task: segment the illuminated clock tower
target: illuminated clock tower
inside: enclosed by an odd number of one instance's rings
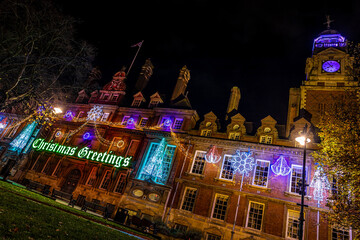
[[[315,126],[319,123],[321,116],[331,105],[335,103],[335,98],[347,91],[351,91],[356,89],[360,86],[358,80],[354,78],[354,73],[353,69],[354,59],[346,51],[346,39],[338,32],[334,30],[328,29],[321,33],[313,42],[312,56],[307,59],[305,70],[306,77],[300,88],[294,88],[290,89],[289,103],[288,108],[287,133],[289,134],[294,118],[298,116],[300,109],[304,109],[311,114],[311,121]]]

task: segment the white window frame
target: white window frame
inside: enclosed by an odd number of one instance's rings
[[[191,174],[201,175],[204,175],[206,162],[205,158],[204,160],[204,166],[202,170],[202,173],[201,174],[199,173],[193,173],[193,169],[194,167],[197,155],[203,153],[205,156],[206,152],[207,151],[197,150],[196,150],[192,163],[190,171]]]
[[[105,112],[102,116],[100,121],[104,122],[107,121],[108,117],[109,119],[110,113]]]
[[[261,187],[266,188],[268,187],[270,170],[270,161],[266,160],[258,159],[256,159],[256,166],[254,168],[252,183],[253,186]],[[258,164],[258,162],[266,162],[268,164],[268,168],[267,175],[266,184],[265,186],[257,185],[255,183],[256,172]]]
[[[180,207],[181,210],[189,212],[193,212],[193,211],[195,207],[196,198],[198,194],[198,189],[196,188],[190,187],[186,187],[184,191]],[[189,210],[183,209],[183,206],[185,199],[187,191],[188,190],[195,190],[196,192],[194,201],[192,206],[192,210],[191,211]]]
[[[352,235],[350,227],[349,229],[340,228],[342,227],[331,226],[331,230],[330,239],[333,240],[333,239],[332,235],[334,230],[341,231],[346,231],[348,232],[349,240],[352,240]],[[341,239],[343,238],[339,239],[339,240],[343,240]],[[336,240],[338,240],[337,238]]]
[[[214,199],[211,213],[211,217],[212,219],[216,219],[220,221],[224,221],[226,220],[226,216],[228,211],[230,196],[223,194],[216,193]],[[217,218],[213,217],[214,212],[216,203],[216,201],[218,197],[226,197],[227,199],[227,201],[226,212],[224,216],[224,220]]]
[[[292,181],[292,175],[294,167],[299,168],[301,168],[303,172],[302,165],[292,164],[291,167],[291,173],[289,175],[290,180],[289,183],[289,193],[295,194],[299,195],[299,193],[293,192],[291,191]],[[308,174],[307,171],[307,167],[305,167],[305,181],[308,182],[307,179]],[[304,194],[307,194],[308,188],[307,190],[307,186],[305,189],[306,193]]]
[[[245,227],[248,228],[252,229],[256,231],[262,231],[263,224],[265,211],[265,204],[263,203],[253,201],[249,201],[248,209],[247,214]],[[258,205],[262,205],[263,207],[262,212],[260,229],[253,228],[248,226],[250,213],[251,203],[258,204]]]
[[[234,181],[234,172],[232,173],[232,177],[231,179],[225,178],[222,177],[222,174],[224,166],[225,161],[227,157],[231,158],[234,156],[229,154],[223,154],[225,155],[221,158],[223,159],[220,172],[219,179],[227,181]],[[230,164],[231,166],[231,163]]]

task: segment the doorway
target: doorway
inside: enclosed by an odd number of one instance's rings
[[[72,194],[72,193],[76,188],[81,176],[81,173],[79,169],[74,169],[67,175],[66,180],[61,189],[62,192],[66,192],[67,193]]]

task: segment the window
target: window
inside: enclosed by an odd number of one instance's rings
[[[173,228],[174,230],[182,232],[186,232],[188,228],[187,226],[181,224],[175,223],[174,227]]]
[[[164,150],[162,152],[158,152],[159,158],[154,157],[156,150],[160,143],[151,143],[151,144],[146,155],[144,163],[140,172],[139,171],[138,179],[143,180],[152,181],[158,184],[165,184],[168,178],[170,171],[174,154],[175,152],[176,146],[170,145],[166,145]]]
[[[110,113],[104,113],[102,116],[101,121],[104,121],[102,122],[107,121],[108,117],[109,117]]]
[[[150,108],[157,107],[160,101],[158,100],[151,100],[148,107]]]
[[[183,119],[177,118],[176,118],[173,125],[173,129],[177,129],[177,130],[181,129],[183,121]]]
[[[332,240],[350,240],[350,237],[349,232],[350,231],[339,228],[332,228],[331,239]]]
[[[115,189],[115,192],[122,193],[126,185],[126,174],[120,174],[119,179],[117,185]]]
[[[300,215],[298,211],[294,211],[290,210],[288,211],[287,226],[287,231],[286,236],[289,238],[294,239],[298,239],[299,221],[299,217]]]
[[[207,233],[206,236],[206,240],[221,240],[221,236],[209,233]]]
[[[134,107],[139,107],[141,105],[142,99],[134,99],[131,106]]]
[[[33,167],[33,170],[36,172],[42,172],[42,170],[47,161],[49,157],[48,155],[40,155],[35,163]]]
[[[80,118],[84,117],[83,114],[84,116],[84,111],[80,111],[78,114],[77,118],[79,119]]]
[[[260,203],[252,202],[249,203],[249,208],[247,220],[247,227],[252,228],[257,230],[261,230],[263,216],[264,210],[264,204]]]
[[[338,192],[338,186],[336,178],[333,177],[331,184],[331,193],[332,195],[336,195]]]
[[[219,219],[219,220],[223,220],[225,219],[228,203],[229,197],[225,195],[217,194],[216,193],[214,206],[213,209],[212,218]]]
[[[141,127],[145,127],[148,121],[148,118],[141,118],[139,126]]]
[[[193,162],[191,173],[198,174],[202,174],[204,173],[205,157],[206,152],[204,151],[196,151]]]
[[[220,178],[222,179],[229,180],[233,180],[233,168],[231,164],[232,158],[232,156],[230,155],[225,155],[224,158],[222,166]]]
[[[233,132],[229,134],[229,139],[236,140],[240,140],[240,138],[241,134],[238,132]]]
[[[269,168],[270,162],[268,161],[260,160],[256,160],[256,166],[254,170],[254,172],[253,185],[263,187],[267,187],[268,181]]]
[[[119,95],[113,95],[111,99],[111,101],[117,101]]]
[[[97,167],[93,167],[89,175],[88,179],[86,183],[86,185],[94,186],[95,180],[96,182],[96,177]]]
[[[302,166],[294,165],[292,165],[292,173],[290,181],[290,192],[293,193],[301,194],[301,190],[302,184],[301,185],[302,177]],[[306,175],[306,169],[305,171],[305,177]],[[306,187],[305,189],[305,195],[306,193]],[[305,178],[306,180],[306,177]]]
[[[109,170],[107,170],[104,175],[103,180],[100,186],[101,189],[107,189],[109,185],[111,178],[111,171]]]
[[[130,118],[130,116],[124,116],[122,120],[121,125],[122,125],[126,126],[127,124],[127,122]]]
[[[191,188],[186,188],[181,209],[184,210],[192,212],[194,207],[195,199],[196,199],[197,189]]]
[[[106,94],[103,96],[103,100],[108,100],[110,95],[108,94]]]
[[[59,160],[58,158],[53,158],[49,160],[48,160],[44,169],[43,172],[44,173],[47,175],[51,176],[53,173],[55,169],[58,164]]]
[[[265,136],[261,136],[260,139],[260,143],[267,144],[272,144],[272,136],[271,136],[263,135]]]
[[[212,130],[205,129],[201,131],[201,136],[207,136],[207,137],[211,136],[212,132]]]
[[[345,87],[345,83],[343,82],[337,82],[337,87]]]
[[[326,104],[324,103],[319,103],[318,106],[318,113],[319,111],[320,115],[324,115],[324,114],[326,110]]]

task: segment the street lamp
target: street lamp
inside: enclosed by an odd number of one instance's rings
[[[306,157],[306,144],[310,142],[311,141],[308,137],[307,139],[308,133],[307,128],[307,124],[306,124],[303,131],[303,135],[296,138],[295,139],[300,145],[304,146],[303,158],[302,175],[301,195],[301,202],[300,206],[301,206],[300,212],[299,223],[299,240],[301,240],[303,239],[303,235],[304,217],[304,206],[305,190],[307,185],[305,181],[305,177]]]

